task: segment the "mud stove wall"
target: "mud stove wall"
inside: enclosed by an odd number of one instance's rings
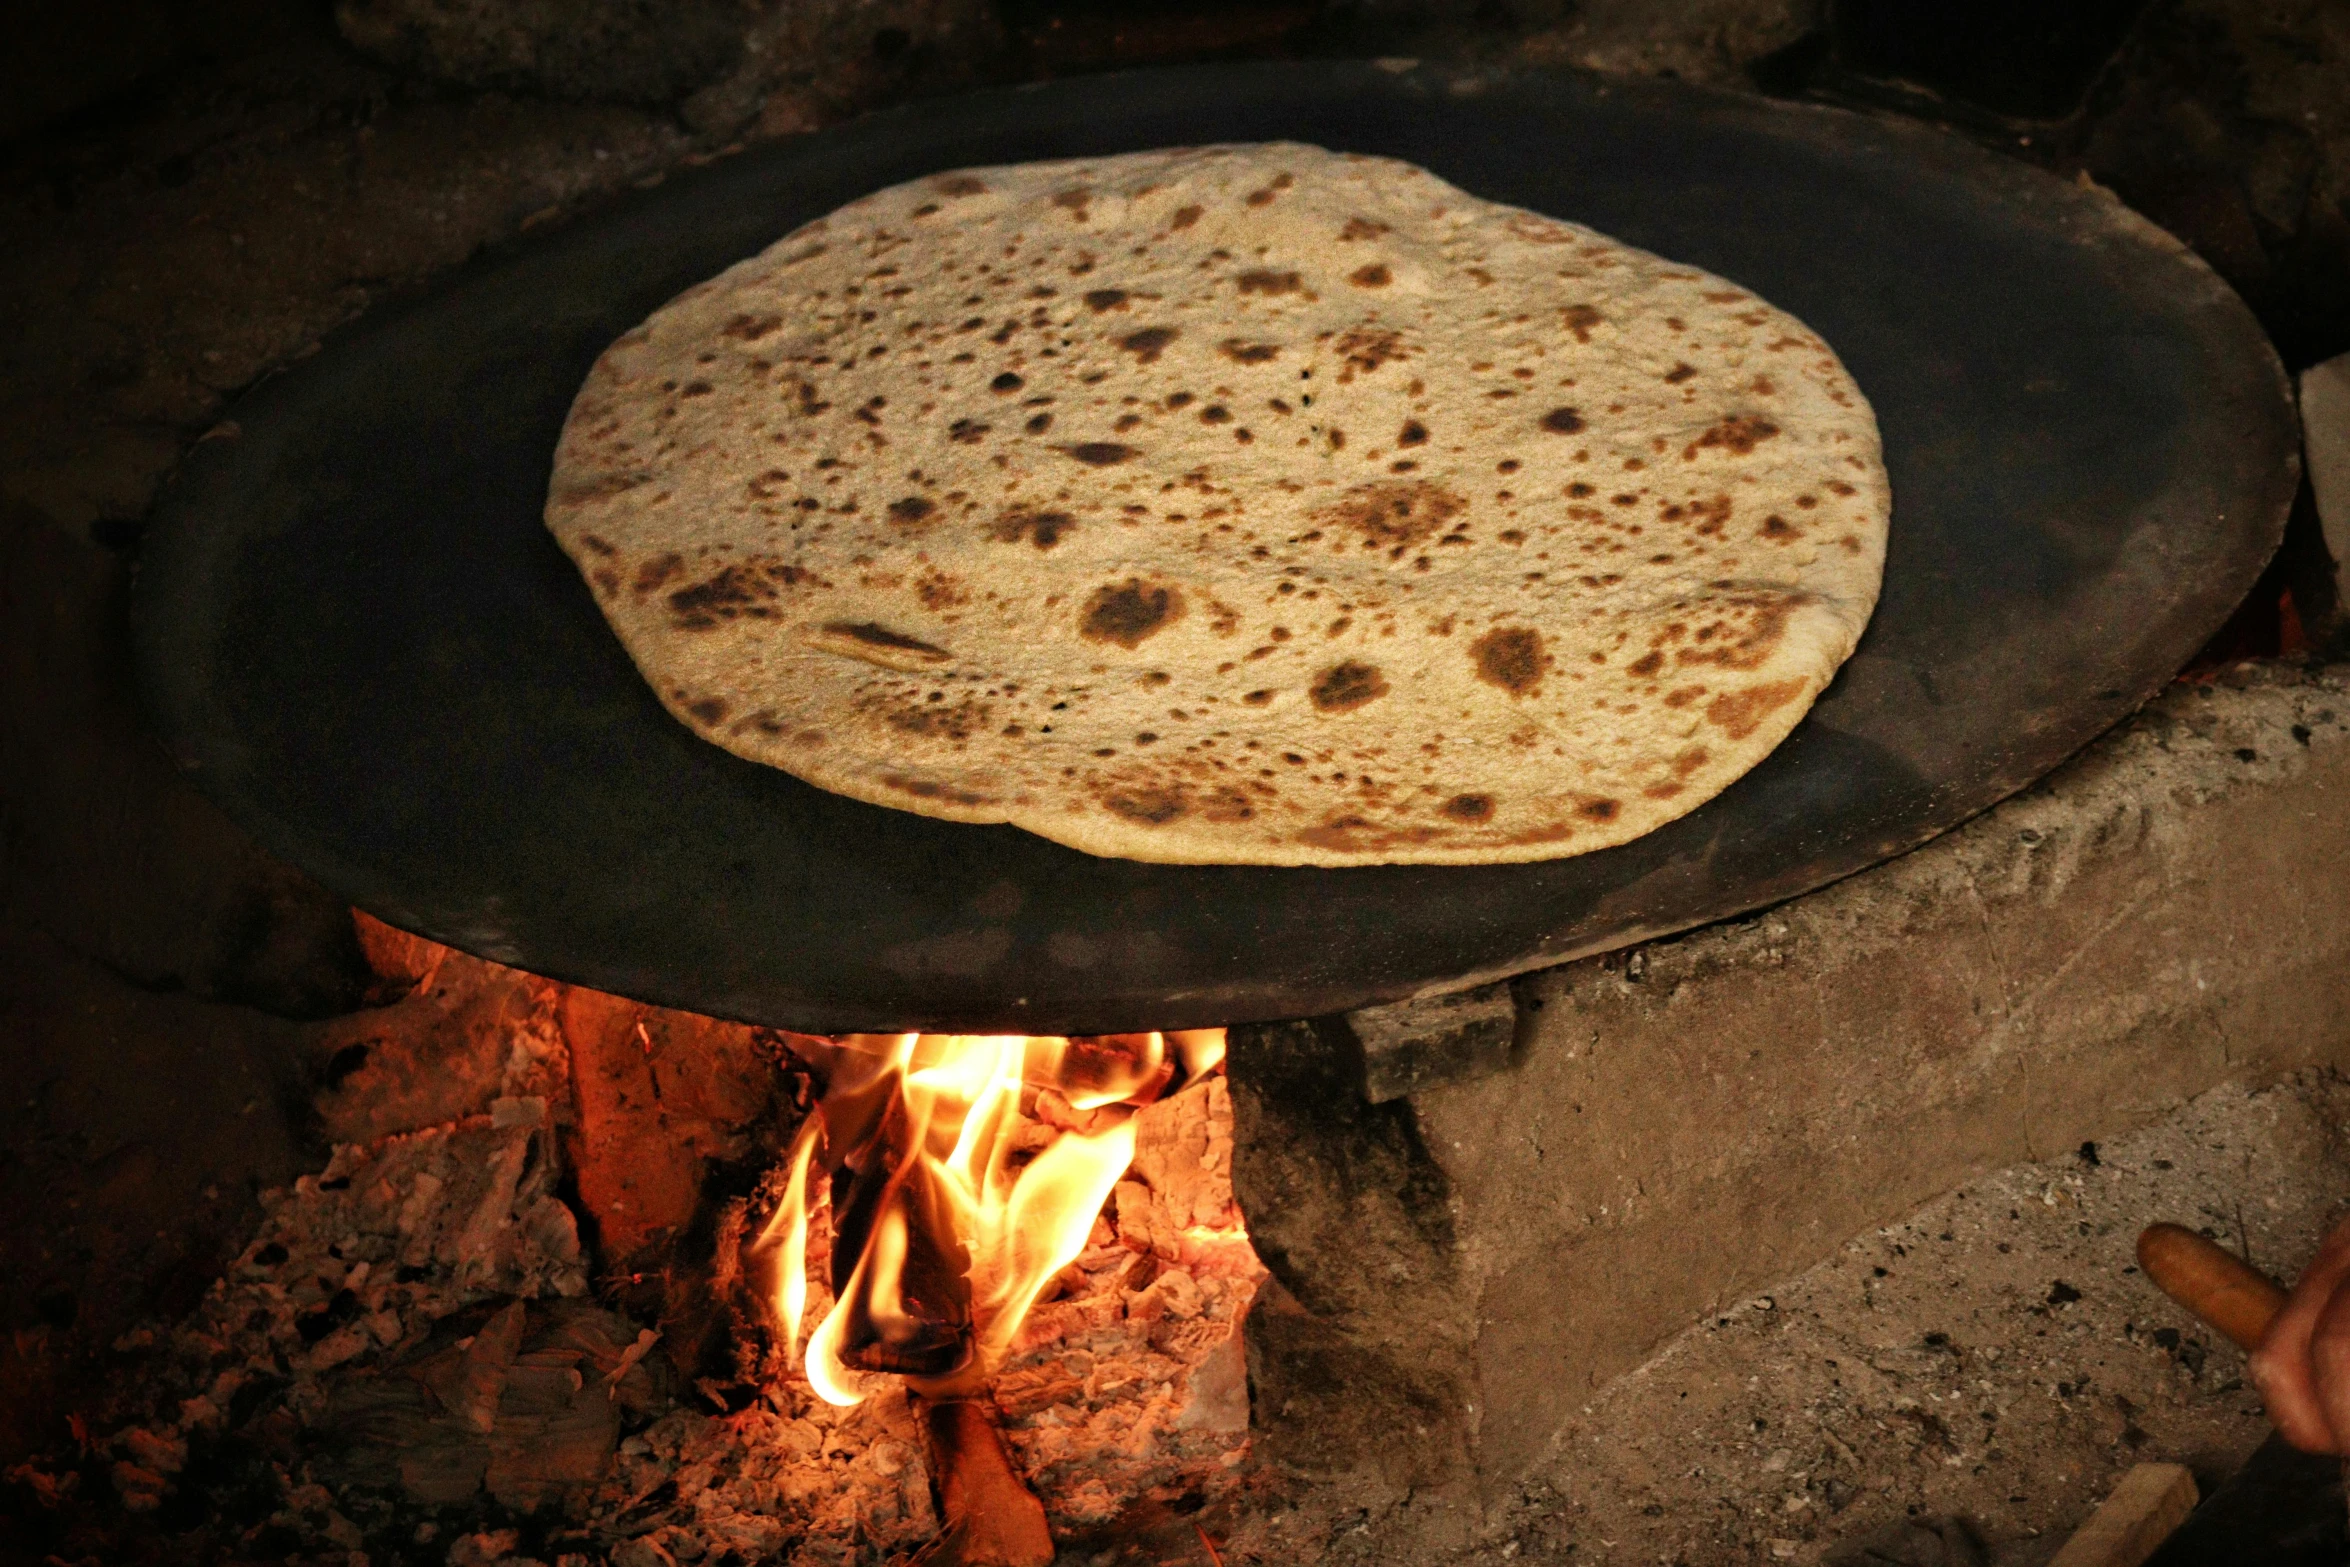
[[[1846,1238],[1988,1171],[2122,1132],[2225,1080],[2256,1087],[2308,1064],[2350,1060],[2350,669],[2242,665],[2170,692],[2037,787],[1904,858],[1751,918],[1521,977],[1513,984],[1332,1019],[1233,1029],[1229,1062],[1238,1125],[1233,1184],[1272,1279],[1248,1321],[1253,1426],[1270,1461],[1441,1511],[1476,1510],[1506,1495],[1595,1391],[1689,1324],[1825,1257]]]

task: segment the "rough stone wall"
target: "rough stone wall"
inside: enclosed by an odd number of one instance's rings
[[[1368,1158],[1326,1128],[1406,1104],[1341,1110],[1295,1090],[1307,1069],[1235,1047],[1232,1068],[1244,1115],[1235,1182],[1254,1233],[1279,1236],[1278,1277],[1353,1278],[1355,1295],[1328,1309],[1300,1293],[1322,1336],[1382,1347],[1408,1339],[1469,1345],[1467,1365],[1429,1355],[1427,1402],[1449,1402],[1459,1418],[1427,1435],[1492,1499],[1539,1462],[1571,1412],[1688,1322],[1825,1256],[1838,1241],[1984,1172],[2128,1129],[2223,1081],[2260,1085],[2307,1064],[2350,1061],[2350,668],[2237,670],[2238,684],[2181,685],[2041,785],[1913,854],[1762,915],[1522,978],[1517,1046],[1506,1069],[1427,1083]],[[1387,1232],[1427,1237],[1412,1270],[1446,1287],[1379,1294],[1373,1282],[1385,1259],[1329,1196],[1375,1189],[1400,1209]],[[1324,1030],[1322,1083],[1363,1085],[1362,1069]],[[1287,1412],[1261,1400],[1257,1414],[1280,1452]],[[1269,1363],[1305,1333],[1259,1341]],[[1392,1147],[1424,1161],[1399,1183]],[[1335,1352],[1317,1340],[1295,1375]],[[1259,1389],[1292,1372],[1267,1363]]]
[[[743,50],[740,6],[728,0],[398,0],[341,0],[334,8],[338,30],[356,49],[385,64],[465,87],[535,90],[557,98],[666,104],[700,88],[740,60]]]
[[[349,908],[298,871],[270,859],[184,780],[147,733],[133,694],[124,637],[128,562],[74,540],[25,507],[0,500],[0,906],[143,988],[186,990],[207,999],[243,1003],[282,1016],[319,1018],[358,1006],[369,976],[352,931]]]
[[[1252,1244],[1274,1278],[1261,1290],[1247,1326],[1253,1422],[1265,1439],[1265,1457],[1290,1472],[1391,1500],[1461,1483],[1471,1427],[1462,1403],[1470,1376],[1470,1335],[1460,1313],[1459,1251],[1441,1177],[1406,1106],[1367,1104],[1343,1024],[1264,1024],[1231,1030],[1228,1062],[1235,1116],[1234,1187],[1241,1194]]]
[[[676,107],[695,130],[726,134],[747,125],[775,100],[778,117],[809,116],[918,86],[944,61],[967,67],[991,62],[1003,45],[995,8],[985,0],[482,0],[340,0],[334,15],[344,40],[380,64],[450,86],[515,90],[562,100]],[[773,129],[812,128],[786,122]]]
[[[2350,13],[2333,0],[2185,0],[2151,8],[2083,115],[2054,139],[2058,172],[2082,167],[2144,214],[2187,241],[2243,294],[2270,331],[2288,368],[2296,370],[2350,348],[2350,147]]]
[[[1822,0],[1692,0],[1661,6],[1653,0],[1591,0],[1584,4],[1562,8],[1567,14],[1529,39],[1524,51],[1532,64],[1568,64],[1583,69],[1623,74],[1662,75],[1735,89],[1749,87],[1753,63],[1790,46],[1821,23],[1826,7]]]

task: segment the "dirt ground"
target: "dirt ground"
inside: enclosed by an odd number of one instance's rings
[[[2163,1297],[2136,1269],[2134,1239],[2146,1224],[2166,1220],[2199,1229],[2280,1280],[2291,1280],[2350,1202],[2350,1079],[2320,1068],[2255,1091],[2224,1085],[2131,1134],[1993,1173],[1847,1243],[1829,1260],[1692,1326],[1586,1406],[1534,1477],[1482,1521],[1479,1544],[1441,1549],[1400,1510],[1377,1514],[1332,1491],[1302,1492],[1232,1522],[1225,1560],[1319,1561],[1329,1567],[1492,1567],[1530,1563],[1740,1567],[1773,1564],[2041,1567],[2137,1462],[2182,1463],[2207,1495],[2270,1434],[2241,1353]],[[1103,1553],[1089,1567],[1137,1559]]]
[[[1834,1546],[1908,1517],[1956,1516],[1970,1523],[2001,1567],[2038,1567],[2136,1461],[2185,1463],[2207,1492],[2268,1434],[2240,1353],[2172,1305],[2138,1274],[2132,1252],[2140,1228],[2162,1219],[2204,1230],[2282,1280],[2291,1278],[2350,1200],[2350,1081],[2316,1071],[2254,1093],[2225,1086],[2148,1129],[2044,1163],[2016,1166],[1936,1200],[1900,1223],[1851,1240],[1833,1260],[1688,1330],[1643,1369],[1611,1386],[1566,1433],[1556,1460],[1513,1512],[1507,1544],[1476,1559],[1713,1564],[1818,1560]]]

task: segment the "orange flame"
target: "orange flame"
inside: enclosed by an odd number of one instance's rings
[[[866,1376],[849,1362],[906,1373],[934,1396],[965,1391],[993,1372],[1043,1289],[1083,1250],[1094,1220],[1134,1156],[1134,1113],[1180,1075],[1197,1078],[1222,1063],[1223,1030],[1082,1037],[906,1034],[805,1042],[835,1059],[827,1092],[794,1141],[784,1195],[759,1244],[780,1247],[782,1268],[774,1303],[791,1348],[797,1351],[810,1297],[807,1254],[817,1203],[832,1204],[834,1300],[807,1341],[803,1363],[812,1389],[837,1406],[863,1401]],[[1067,1108],[1057,1132],[1023,1109],[1046,1092]],[[843,1242],[857,1248],[843,1278]]]

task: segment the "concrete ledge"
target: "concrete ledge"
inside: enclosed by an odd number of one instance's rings
[[[2241,667],[2216,684],[2177,687],[2039,786],[1913,854],[1762,915],[1521,978],[1515,1048],[1498,1072],[1415,1070],[1408,1143],[1418,1166],[1388,1201],[1441,1192],[1446,1246],[1417,1260],[1412,1307],[1453,1300],[1453,1321],[1419,1323],[1427,1339],[1467,1346],[1450,1422],[1426,1430],[1419,1472],[1470,1475],[1491,1499],[1543,1458],[1572,1410],[1692,1320],[1823,1257],[1841,1240],[1980,1174],[2131,1127],[2225,1080],[2261,1084],[2309,1063],[2350,1061],[2350,666],[2303,670]],[[1271,1037],[1233,1050],[1242,1136],[1235,1181],[1251,1220],[1285,1209],[1281,1274],[1298,1302],[1348,1301],[1329,1332],[1393,1346],[1409,1325],[1379,1321],[1376,1297],[1331,1282],[1351,1267],[1344,1227],[1298,1211],[1299,1122],[1321,1113],[1248,1088]],[[1281,1386],[1277,1356],[1259,1369],[1260,1384]],[[1342,1169],[1322,1184],[1361,1195]]]

